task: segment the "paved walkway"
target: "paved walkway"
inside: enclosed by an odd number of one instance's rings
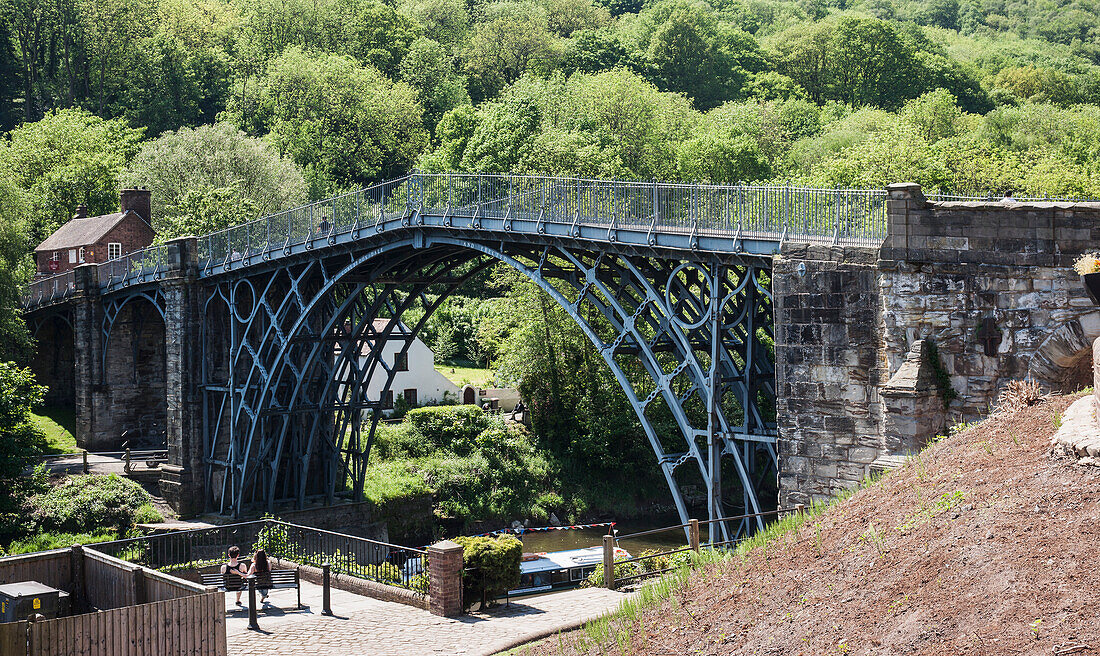
[[[614,610],[624,598],[624,594],[603,589],[582,589],[525,598],[484,614],[473,614],[454,619],[438,617],[412,607],[332,590],[333,617],[321,616],[321,587],[302,582],[303,610],[296,610],[294,590],[273,590],[269,606],[258,615],[259,632],[247,630],[247,609],[234,607],[235,594],[226,594],[229,656],[402,656],[439,655],[486,656],[514,646],[517,640],[537,638],[555,630],[573,627],[580,621],[594,618]],[[247,603],[247,592],[242,600]]]

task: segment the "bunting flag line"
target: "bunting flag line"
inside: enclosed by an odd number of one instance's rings
[[[584,524],[563,526],[535,527],[530,528],[522,527],[517,529],[511,528],[505,528],[476,535],[472,537],[480,537],[492,535],[508,534],[521,535],[525,533],[531,533],[557,531],[564,530],[577,530],[607,527],[614,527],[617,522],[605,522],[603,523]]]

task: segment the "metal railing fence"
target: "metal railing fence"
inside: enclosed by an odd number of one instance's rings
[[[75,275],[73,271],[62,273],[32,281],[22,289],[21,300],[24,307],[29,307],[41,305],[65,298],[72,295],[75,290]]]
[[[531,225],[513,227],[513,221],[532,223],[540,233],[546,223],[568,224],[577,235],[581,226],[607,227],[609,241],[616,226],[650,231],[794,241],[823,241],[876,247],[886,236],[887,193],[883,190],[853,189],[818,189],[789,185],[715,185],[622,181],[498,174],[415,173],[356,191],[277,213],[197,238],[198,258],[207,274],[214,267],[244,266],[290,252],[296,247],[316,248],[351,232],[353,238],[383,230],[388,222],[401,218],[403,226],[414,213],[442,217],[443,225],[459,228],[478,228],[482,218],[505,219],[505,229],[533,230]],[[99,286],[108,289],[160,279],[167,268],[167,245],[157,245],[99,264]],[[72,271],[29,284],[23,294],[24,307],[31,307],[73,294]]]
[[[310,247],[348,233],[379,232],[387,221],[419,214],[442,217],[444,226],[478,228],[480,219],[491,218],[584,226],[643,228],[647,230],[795,240],[808,239],[875,245],[885,237],[887,194],[881,190],[812,189],[792,186],[758,185],[731,186],[633,182],[513,175],[449,173],[437,174],[414,174],[266,217],[198,238],[199,260],[205,267],[247,265],[303,245]]]
[[[98,280],[101,287],[109,289],[161,279],[167,271],[168,265],[168,247],[164,245],[155,245],[122,256],[98,265]]]
[[[936,202],[985,202],[996,203],[1000,202],[1035,203],[1047,202],[1068,203],[1099,203],[1100,199],[1094,198],[1061,196],[1057,197],[1047,196],[1023,196],[1007,195],[1002,193],[988,192],[983,195],[956,194],[936,191],[925,194],[928,200]]]
[[[184,531],[176,531],[97,544],[95,548],[106,554],[151,568],[168,571],[207,567],[225,562],[229,546],[239,546],[243,557],[262,547],[270,557],[316,567],[329,564],[333,572],[405,588],[419,595],[427,594],[428,584],[426,562],[427,551],[270,519],[266,519]]]

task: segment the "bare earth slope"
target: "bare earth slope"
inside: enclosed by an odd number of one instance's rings
[[[1056,396],[1014,413],[998,415],[929,449],[903,467],[763,550],[758,548],[745,559],[697,573],[684,591],[642,615],[642,622],[630,628],[631,647],[613,643],[581,651],[566,637],[564,653],[709,654],[1100,654],[1100,469],[1050,459],[1047,452],[1059,416],[1073,398]],[[555,638],[532,650],[540,654],[560,654],[561,644]]]

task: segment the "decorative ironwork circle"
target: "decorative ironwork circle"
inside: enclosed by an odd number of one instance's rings
[[[688,329],[700,328],[709,318],[711,313],[710,297],[714,282],[709,273],[696,263],[684,262],[677,266],[670,274],[664,290],[666,307],[672,319],[681,326]],[[680,281],[680,273],[685,274]]]

